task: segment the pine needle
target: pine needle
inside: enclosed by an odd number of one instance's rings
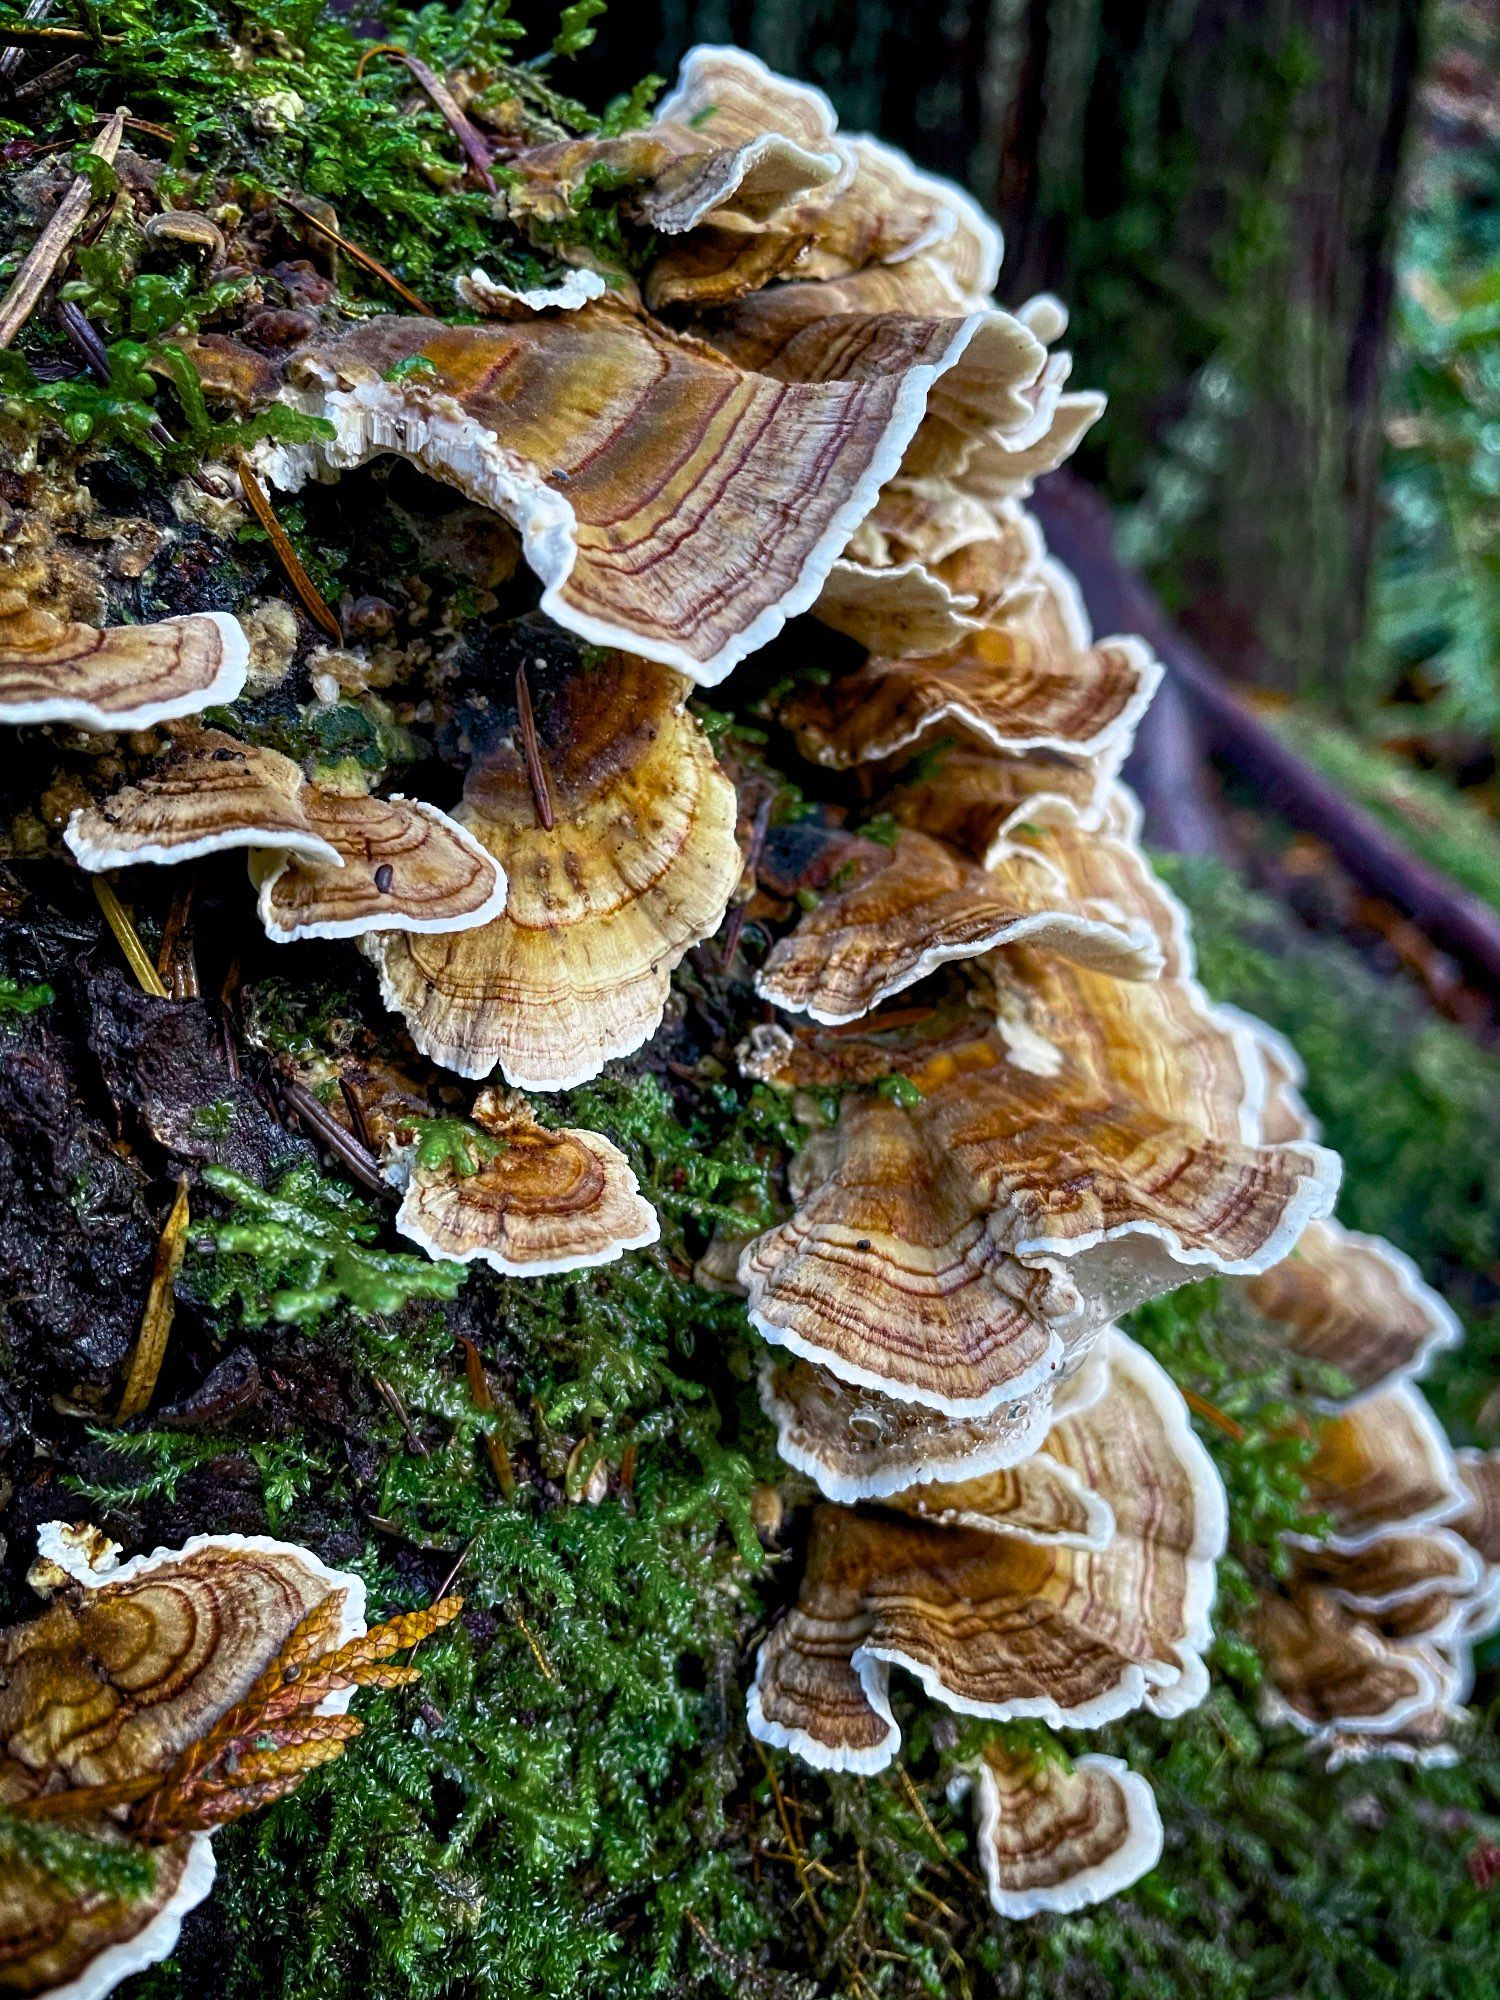
[[[153,997],[165,999],[170,997],[129,916],[109,882],[101,875],[90,876],[95,897],[141,989]]]
[[[275,514],[269,499],[247,460],[241,455],[237,467],[240,484],[247,501],[268,538],[290,582],[313,620],[338,646],[344,644],[341,624],[312,581]]]
[[[174,1316],[175,1304],[174,1286],[186,1249],[189,1209],[187,1176],[180,1176],[175,1200],[158,1242],[148,1296],[123,1395],[115,1419],[117,1426],[145,1411],[153,1398]]]

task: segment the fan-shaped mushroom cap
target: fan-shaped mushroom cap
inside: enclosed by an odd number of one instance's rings
[[[1304,1734],[1326,1744],[1347,1736],[1393,1738],[1416,1723],[1430,1734],[1435,1710],[1446,1716],[1465,1693],[1465,1674],[1436,1646],[1421,1639],[1405,1642],[1389,1637],[1372,1617],[1355,1612],[1325,1589],[1305,1587],[1292,1594],[1267,1594],[1257,1606],[1253,1626],[1255,1640],[1265,1656],[1268,1680],[1262,1703],[1269,1719],[1289,1722]]]
[[[1000,1515],[985,1530],[900,1520],[863,1510],[817,1508],[799,1603],[762,1644],[748,1707],[751,1733],[825,1768],[874,1771],[888,1763],[900,1740],[886,1691],[892,1664],[914,1673],[932,1697],[961,1712],[1092,1728],[1142,1705],[1175,1716],[1202,1699],[1208,1684],[1201,1654],[1209,1639],[1215,1563],[1224,1546],[1226,1518],[1222,1488],[1169,1378],[1133,1342],[1110,1335],[1110,1385],[1092,1409],[1061,1419],[1051,1434],[1078,1433],[1058,1448],[1111,1509],[1116,1531],[1104,1550],[1064,1547],[1006,1532]]]
[[[1066,357],[1051,357],[1020,320],[997,309],[980,307],[924,260],[903,266],[899,277],[877,267],[835,283],[788,283],[755,293],[703,325],[714,348],[746,370],[789,384],[866,380],[890,367],[893,358],[914,348],[925,349],[958,326],[969,328],[962,352],[930,387],[921,422],[904,447],[900,467],[909,476],[926,477],[959,474],[978,441],[1002,436],[1020,449],[1046,433],[1066,369]]]
[[[1335,1367],[1349,1379],[1351,1400],[1424,1374],[1434,1354],[1461,1342],[1462,1330],[1454,1314],[1405,1254],[1381,1239],[1351,1231],[1329,1218],[1308,1226],[1290,1256],[1266,1272],[1245,1281],[1245,1294],[1260,1314],[1276,1323],[1281,1340],[1297,1357]]]
[[[1452,1517],[1448,1526],[1474,1550],[1482,1566],[1481,1582],[1467,1613],[1466,1632],[1471,1641],[1488,1635],[1500,1621],[1500,1452],[1465,1448],[1455,1454],[1460,1482],[1467,1498],[1464,1507]]]
[[[406,1190],[396,1220],[398,1229],[434,1258],[483,1262],[505,1275],[524,1277],[589,1268],[617,1260],[626,1250],[642,1248],[659,1239],[659,1223],[624,1155],[603,1135],[581,1128],[544,1128],[531,1117],[522,1100],[508,1102],[495,1090],[485,1090],[475,1101],[472,1116],[502,1148],[466,1175],[449,1162],[426,1166],[418,1153],[408,1162]]]
[[[949,961],[977,956],[998,947],[1031,942],[1125,977],[1147,977],[1162,961],[1153,932],[1143,922],[1117,921],[1106,908],[1072,898],[1069,885],[1032,849],[1018,849],[989,872],[966,860],[947,844],[915,830],[903,830],[890,851],[875,846],[854,883],[825,895],[772,950],[756,979],[758,993],[780,1006],[829,1025],[855,1020]]]
[[[1022,1919],[1041,1913],[1067,1913],[1096,1904],[1132,1885],[1157,1864],[1162,1849],[1163,1829],[1150,1784],[1118,1759],[1091,1753],[1069,1761],[990,1743],[970,1774],[975,1797],[978,1849],[992,1905],[1003,1918]]]
[[[512,1084],[547,1090],[571,1087],[648,1041],[660,1022],[672,971],[690,945],[717,929],[740,875],[735,793],[683,701],[686,686],[677,676],[640,658],[622,655],[534,691],[536,728],[556,818],[551,830],[541,826],[523,751],[512,736],[498,735],[476,757],[457,816],[501,865],[507,881],[506,913],[478,928],[445,937],[373,936],[361,945],[377,966],[385,1005],[404,1015],[417,1046],[435,1061],[466,1076],[485,1077],[498,1065]]]
[[[963,489],[973,497],[995,504],[1029,497],[1037,479],[1056,469],[1072,455],[1087,432],[1102,415],[1108,399],[1097,391],[1073,391],[1059,394],[1050,409],[1046,430],[1031,443],[1016,448],[1002,438],[982,440],[966,460],[962,474]]]
[[[920,828],[963,849],[986,868],[996,866],[1014,845],[1016,836],[1041,828],[1074,827],[1085,832],[1099,831],[1117,760],[1111,756],[1082,761],[1040,751],[1017,757],[955,744],[933,753],[931,770],[903,780],[882,804],[901,825]]]
[[[342,868],[343,858],[326,831],[315,824],[301,767],[280,753],[244,743],[222,731],[204,729],[183,736],[156,770],[97,805],[81,809],[72,814],[64,838],[83,867],[95,871],[147,862],[173,864],[237,846],[292,851],[332,869]]]
[[[198,613],[147,624],[99,628],[62,619],[47,611],[10,603],[8,592],[0,600],[0,724],[61,723],[96,732],[134,731],[234,700],[246,683],[249,643],[238,619],[225,612]]]
[[[813,609],[817,618],[881,656],[907,659],[946,652],[964,643],[1003,603],[1032,588],[1045,557],[1045,544],[1033,520],[1011,502],[994,507],[969,495],[951,479],[900,479],[890,482],[838,561]]]
[[[296,487],[317,470],[341,471],[392,451],[510,519],[544,588],[541,608],[584,639],[630,649],[712,685],[815,600],[834,562],[903,455],[938,379],[961,368],[998,388],[1006,365],[1023,382],[1045,354],[1019,327],[1002,356],[991,316],[884,319],[858,353],[827,354],[816,379],[792,383],[757,374],[606,299],[575,311],[480,327],[385,317],[293,359],[286,399],[333,422],[335,439],[313,445],[260,447],[262,466],[276,485]],[[432,367],[386,380],[396,363],[425,359]]]
[[[333,1571],[307,1551],[262,1537],[198,1536],[177,1551],[163,1549],[122,1564],[107,1559],[94,1566],[79,1539],[54,1522],[40,1532],[40,1552],[68,1584],[38,1617],[0,1633],[0,1804],[14,1805],[47,1789],[110,1783],[164,1770],[246,1694],[305,1616],[333,1593],[340,1599],[338,1643],[363,1632],[364,1586],[358,1578]],[[155,1887],[137,1903],[94,1892],[69,1893],[51,1877],[20,1867],[0,1885],[0,1985],[20,1991],[98,2000],[128,1975],[167,1956],[176,1943],[182,1917],[208,1894],[215,1874],[209,1836],[200,1833],[158,1849]],[[102,1817],[97,1830],[105,1839],[118,1837],[112,1821]],[[347,1707],[346,1694],[330,1698],[328,1709]]]
[[[1049,1269],[1028,1269],[1004,1251],[963,1183],[926,1144],[908,1112],[879,1096],[846,1097],[835,1132],[818,1135],[794,1163],[795,1214],[748,1245],[738,1266],[752,1324],[770,1341],[831,1370],[840,1380],[956,1417],[979,1419],[1021,1401],[1059,1372],[1063,1344],[1049,1323],[1079,1318],[1082,1303],[1070,1285]]]
[[[1118,740],[1129,741],[1159,682],[1161,669],[1140,640],[1116,637],[1092,645],[1073,581],[1049,558],[1037,572],[1038,588],[997,613],[950,652],[919,658],[875,658],[823,687],[797,695],[781,716],[809,758],[836,769],[891,758],[941,730],[1014,754],[1041,749],[1078,757],[1098,755]]]
[[[777,1450],[790,1465],[812,1478],[826,1498],[842,1502],[882,1498],[928,1482],[977,1477],[1030,1456],[1039,1446],[1051,1420],[1054,1387],[1051,1381],[982,1418],[951,1419],[922,1404],[900,1401],[845,1382],[828,1369],[800,1360],[784,1361],[766,1357],[760,1371],[760,1397],[767,1416],[777,1425]]]
[[[1393,1529],[1355,1549],[1345,1550],[1333,1544],[1310,1544],[1297,1549],[1292,1570],[1293,1586],[1306,1582],[1327,1589],[1335,1599],[1357,1612],[1381,1616],[1388,1637],[1424,1636],[1440,1643],[1458,1636],[1468,1625],[1470,1607],[1485,1582],[1485,1567],[1476,1551],[1457,1533],[1441,1525],[1413,1530]]]
[[[1415,1531],[1461,1516],[1468,1499],[1451,1446],[1422,1395],[1410,1384],[1398,1382],[1324,1422],[1306,1473],[1310,1504],[1330,1519],[1329,1545],[1341,1551],[1358,1551],[1393,1530]]]
[[[472,929],[495,918],[506,906],[506,882],[503,870],[470,832],[430,804],[398,794],[385,799],[306,786],[300,800],[314,830],[332,848],[341,865],[335,868],[304,858],[302,851],[282,855],[261,875],[258,908],[266,932],[276,943],[308,938],[355,937],[381,931],[444,934]]]

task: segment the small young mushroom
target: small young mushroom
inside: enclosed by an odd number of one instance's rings
[[[61,723],[101,733],[140,730],[234,700],[245,684],[250,646],[237,618],[225,612],[197,613],[147,624],[98,627],[63,619],[48,610],[10,605],[0,597],[0,724]]]
[[[993,1739],[974,1765],[960,1774],[949,1791],[973,1788],[978,1852],[992,1906],[1002,1918],[1023,1919],[1044,1913],[1065,1914],[1095,1905],[1131,1886],[1158,1863],[1163,1845],[1162,1823],[1149,1782],[1119,1759],[1092,1753],[1067,1760],[1059,1747],[1053,1755],[1012,1747]]]
[[[983,1528],[904,1520],[867,1509],[816,1508],[799,1600],[761,1647],[747,1711],[752,1734],[826,1769],[874,1772],[887,1766],[900,1743],[887,1689],[893,1664],[916,1676],[931,1698],[963,1713],[1092,1729],[1142,1706],[1161,1716],[1178,1716],[1203,1699],[1216,1562],[1227,1534],[1224,1492],[1177,1390],[1159,1366],[1121,1334],[1108,1335],[1109,1386],[1087,1410],[1059,1418],[1048,1442],[1108,1507],[1115,1531],[1104,1548],[1071,1547],[1007,1531],[1002,1499],[987,1488],[972,1489],[973,1512],[999,1504]]]
[[[333,868],[298,851],[280,853],[260,874],[258,909],[266,932],[276,943],[308,938],[349,938],[387,931],[442,935],[471,929],[495,919],[506,907],[505,873],[470,831],[429,803],[396,794],[387,799],[307,785],[299,799],[313,829],[332,849],[340,865]]]
[[[419,1132],[405,1160],[406,1189],[396,1220],[398,1229],[435,1258],[462,1262],[481,1261],[506,1276],[529,1277],[596,1267],[658,1240],[659,1223],[624,1155],[603,1135],[577,1127],[545,1128],[532,1119],[523,1100],[510,1101],[490,1088],[480,1093],[472,1108],[473,1119],[493,1145],[481,1144],[471,1172],[449,1157],[430,1163],[423,1160]]]
[[[500,864],[507,881],[506,912],[478,928],[439,938],[382,933],[361,946],[377,965],[385,1004],[405,1017],[416,1045],[433,1060],[465,1076],[486,1077],[498,1065],[508,1082],[541,1091],[573,1087],[648,1040],[661,1022],[671,971],[691,945],[716,930],[741,874],[734,789],[718,769],[707,739],[683,705],[686,688],[679,676],[637,657],[619,655],[535,689],[534,742],[553,825],[545,825],[520,725],[477,749],[457,816]]]

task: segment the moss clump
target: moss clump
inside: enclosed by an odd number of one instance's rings
[[[207,1240],[216,1260],[206,1268],[200,1258],[197,1282],[205,1302],[221,1308],[234,1298],[245,1321],[253,1326],[269,1319],[305,1326],[338,1305],[371,1316],[395,1313],[417,1298],[453,1299],[465,1277],[461,1266],[429,1261],[425,1256],[371,1248],[381,1229],[378,1216],[341,1184],[324,1179],[314,1168],[304,1165],[290,1168],[273,1190],[262,1189],[225,1167],[205,1167],[204,1182],[231,1204],[237,1219],[218,1225]]]

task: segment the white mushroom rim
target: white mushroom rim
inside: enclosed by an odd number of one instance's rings
[[[888,420],[869,461],[809,552],[791,585],[708,657],[696,657],[687,647],[587,613],[569,603],[563,593],[579,556],[572,508],[563,494],[547,484],[541,472],[468,414],[452,396],[416,385],[365,381],[340,390],[326,364],[305,365],[306,385],[287,385],[278,400],[333,423],[333,439],[294,445],[262,443],[253,452],[259,471],[275,487],[294,492],[313,476],[350,470],[387,451],[396,453],[505,518],[520,533],[525,560],[544,585],[540,608],[558,624],[594,644],[631,652],[676,669],[700,686],[716,686],[743,659],[773,640],[790,618],[811,608],[855,529],[873,507],[882,486],[896,473],[925,413],[930,391],[998,315],[983,310],[954,319],[940,359],[911,366],[897,389]],[[1046,354],[1038,342],[1039,367]]]
[[[210,684],[181,694],[114,710],[64,694],[17,702],[0,701],[0,725],[59,723],[104,735],[142,730],[234,701],[247,683],[250,643],[237,617],[224,611],[184,614],[155,622],[167,626],[212,622],[219,632],[220,660]],[[140,634],[142,626],[105,627],[101,635],[107,648],[113,634]]]

